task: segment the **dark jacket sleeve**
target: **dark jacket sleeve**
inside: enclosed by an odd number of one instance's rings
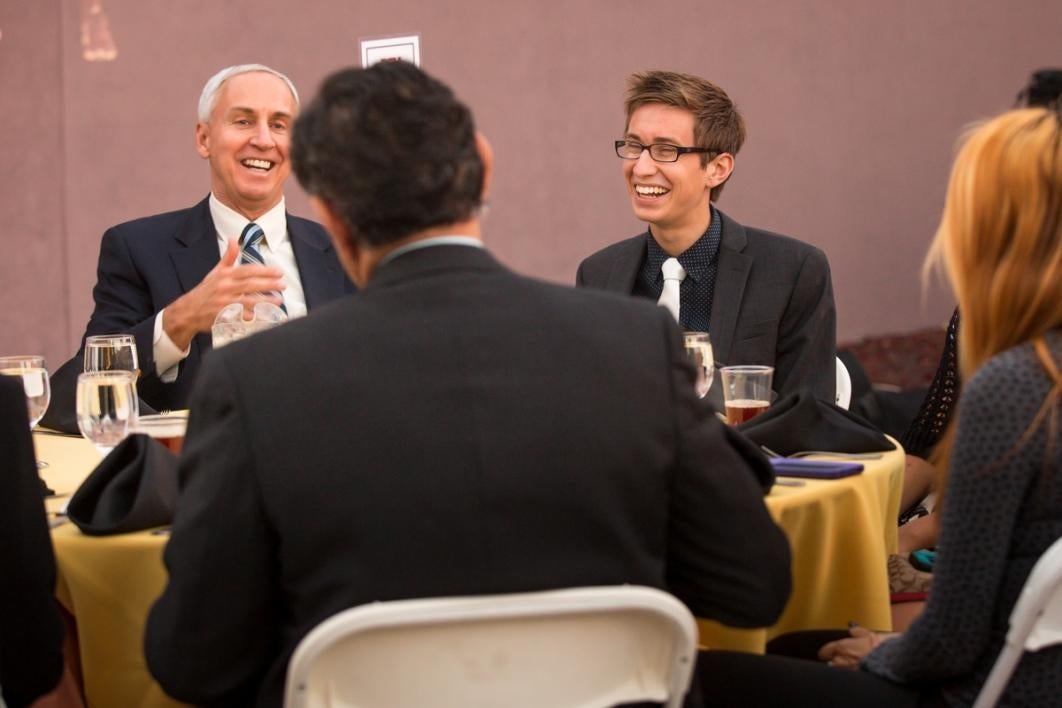
[[[55,562],[42,499],[42,486],[37,474],[22,385],[18,378],[0,376],[0,433],[2,440],[3,473],[0,477],[0,495],[5,501],[4,511],[0,516],[0,566],[4,579],[0,584],[0,687],[7,705],[13,708],[26,705],[56,687],[61,676],[63,663],[62,652],[63,624],[53,595],[56,577]]]
[[[686,361],[676,325],[666,312],[660,311],[671,349],[677,456],[673,472],[669,514],[667,588],[687,605],[696,616],[711,619],[736,627],[759,627],[772,625],[782,613],[791,592],[790,551],[787,538],[771,518],[765,504],[763,483],[773,472],[760,451],[722,424],[709,404],[694,395],[691,370]]]
[[[788,395],[803,387],[808,387],[816,398],[834,403],[836,390],[836,311],[829,265],[824,253],[818,249],[806,247],[807,251],[803,260],[787,307],[781,321],[776,351],[774,387],[780,396]]]
[[[163,558],[169,574],[169,584],[149,613],[145,637],[145,654],[149,670],[168,695],[183,701],[203,705],[249,705],[271,662],[280,651],[276,610],[281,582],[277,574],[275,540],[263,508],[259,486],[254,473],[254,452],[246,436],[237,393],[224,369],[225,357],[215,355],[204,363],[191,400],[192,413],[178,472],[180,493],[172,534]],[[225,588],[216,588],[216,578],[225,578]]]
[[[78,434],[75,406],[77,377],[83,370],[83,347],[85,338],[94,335],[125,333],[133,336],[136,343],[140,375],[137,384],[141,400],[164,401],[165,387],[155,370],[153,346],[154,323],[157,310],[151,298],[149,285],[137,266],[119,227],[113,227],[103,234],[97,270],[97,282],[93,289],[94,309],[74,356],[52,374],[52,400],[41,422],[43,426],[64,432]],[[147,406],[140,414],[154,413],[154,408]]]
[[[138,386],[161,385],[154,364],[153,340],[155,317],[160,309],[152,299],[150,287],[134,261],[132,253],[118,226],[105,232],[102,239],[97,274],[97,282],[93,290],[95,306],[86,329],[85,336],[117,333],[126,333],[134,336],[136,343],[141,375]]]

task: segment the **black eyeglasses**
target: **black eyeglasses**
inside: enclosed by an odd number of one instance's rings
[[[663,143],[656,143],[647,145],[631,140],[615,140],[615,147],[616,153],[621,159],[635,160],[639,158],[644,151],[648,149],[651,159],[660,162],[676,162],[681,155],[689,153],[720,153],[724,151],[712,148],[694,147],[684,147]]]

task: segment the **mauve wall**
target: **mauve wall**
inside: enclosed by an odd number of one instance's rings
[[[719,206],[740,221],[797,236],[824,249],[833,265],[841,340],[943,323],[954,303],[936,290],[924,306],[918,268],[938,217],[955,139],[964,124],[1008,107],[1031,69],[1061,63],[1062,3],[1052,0],[1001,3],[994,0],[897,1],[882,3],[811,0],[672,1],[661,7],[625,0],[512,2],[399,0],[384,3],[348,0],[101,0],[119,51],[115,62],[84,62],[79,41],[81,13],[93,0],[0,0],[0,107],[6,123],[0,165],[0,295],[0,353],[41,352],[53,369],[72,352],[88,318],[100,234],[114,222],[193,204],[208,192],[207,167],[193,151],[195,104],[204,79],[225,64],[262,61],[290,74],[307,99],[330,71],[358,61],[358,39],[419,32],[424,67],[446,81],[470,104],[498,154],[486,239],[497,256],[520,272],[569,283],[582,256],[612,241],[637,233],[610,143],[623,129],[621,98],[627,73],[644,68],[669,68],[701,74],[723,86],[738,103],[748,122],[749,139]],[[307,215],[306,200],[293,181],[288,193],[290,210]]]

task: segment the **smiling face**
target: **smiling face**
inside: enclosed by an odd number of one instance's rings
[[[653,236],[664,249],[674,256],[681,253],[706,231],[709,223],[710,188],[722,182],[729,173],[727,155],[716,156],[704,167],[701,163],[701,154],[681,154],[676,162],[657,162],[651,158],[648,151],[644,151],[636,160],[622,160],[622,167],[634,213],[637,218],[648,223]],[[694,146],[694,115],[688,110],[659,103],[647,103],[636,108],[631,115],[625,137],[643,144],[664,143],[680,146]]]
[[[289,156],[290,129],[296,113],[295,101],[286,84],[276,76],[261,71],[233,76],[221,86],[216,104],[207,123],[198,123],[196,129],[197,151],[210,162],[212,191],[221,202],[253,221],[278,203],[283,195],[283,185],[290,171]]]

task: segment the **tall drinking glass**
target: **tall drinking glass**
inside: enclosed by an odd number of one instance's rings
[[[688,331],[683,333],[685,351],[688,359],[694,365],[696,372],[695,390],[698,397],[703,398],[709,391],[714,378],[714,359],[712,346],[708,334],[704,332]]]
[[[76,403],[78,426],[83,436],[95,445],[104,456],[129,434],[136,422],[139,410],[139,404],[135,387],[135,374],[127,371],[82,372],[78,377]]]
[[[747,421],[768,409],[771,401],[771,388],[774,368],[769,366],[744,365],[742,366],[725,366],[720,369],[722,380],[727,422],[731,425],[736,425]]]
[[[135,376],[139,376],[139,365],[135,339],[132,335],[121,334],[97,335],[87,337],[85,341],[84,354],[84,372],[113,371],[126,371],[133,372]]]
[[[50,402],[50,386],[49,377],[43,357],[35,355],[14,356],[0,357],[0,375],[16,376],[21,378],[27,401],[29,428],[34,427],[43,416]]]

